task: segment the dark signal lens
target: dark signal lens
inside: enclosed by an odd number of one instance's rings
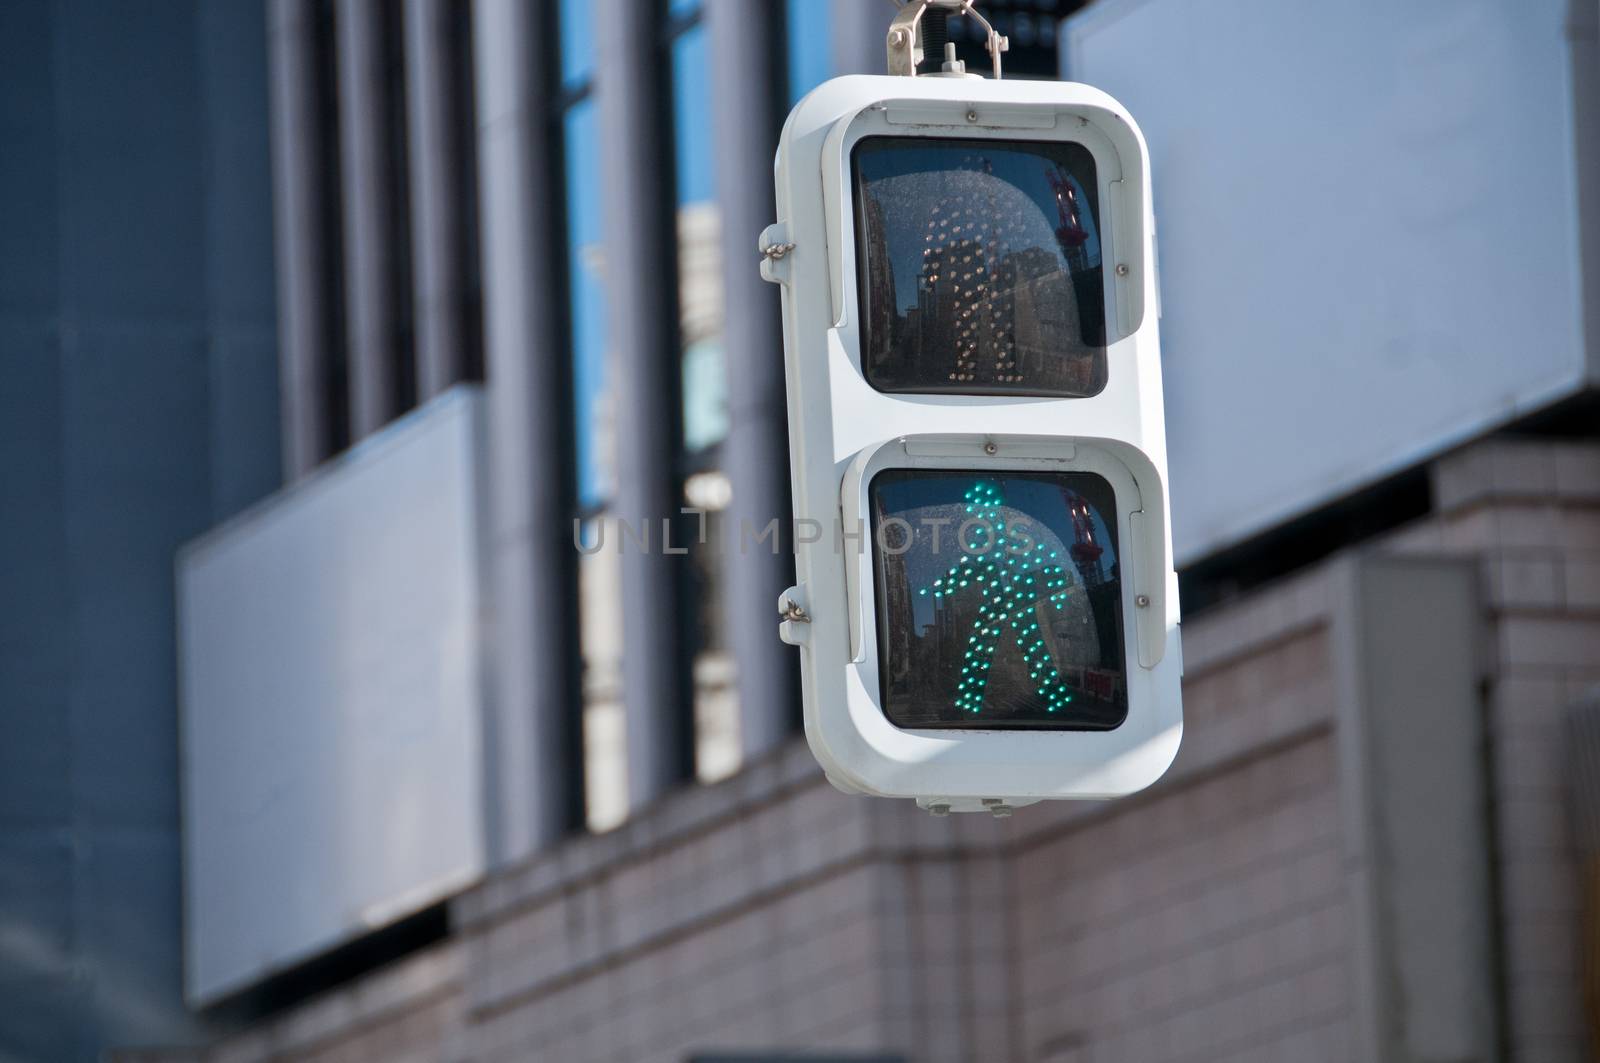
[[[871,137],[854,148],[859,303],[863,328],[863,371],[870,385],[887,392],[1002,394],[1079,397],[1097,394],[1106,385],[1106,333],[1097,182],[1093,155],[1081,144],[1062,142],[1020,143],[996,140]]]
[[[1121,724],[1128,708],[1115,496],[1107,480],[1090,473],[983,473],[967,471],[890,470],[876,475],[870,486],[882,704],[889,721],[904,728],[962,728],[1111,729]]]

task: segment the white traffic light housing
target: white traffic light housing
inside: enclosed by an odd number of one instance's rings
[[[1130,115],[1106,94],[1084,85],[953,77],[849,76],[825,83],[796,106],[784,129],[776,165],[778,222],[762,235],[764,275],[782,285],[798,584],[780,603],[783,638],[801,647],[805,727],[811,747],[834,785],[854,792],[913,798],[932,810],[1004,810],[1040,799],[1106,797],[1134,792],[1160,777],[1175,755],[1181,735],[1179,612],[1171,557],[1147,148]]]

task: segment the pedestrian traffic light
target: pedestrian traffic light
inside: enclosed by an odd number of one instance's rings
[[[1133,118],[1111,97],[1086,85],[1000,80],[1001,38],[989,33],[994,78],[968,76],[950,54],[941,75],[917,75],[918,16],[933,6],[971,11],[971,3],[911,0],[890,27],[891,76],[848,76],[827,82],[798,103],[784,127],[775,170],[779,221],[761,235],[764,275],[782,286],[798,583],[779,602],[782,638],[801,647],[806,736],[829,778],[845,791],[913,798],[932,811],[1007,811],[1038,799],[1119,796],[1154,782],[1174,758],[1181,734],[1178,602],[1171,558],[1148,155]]]

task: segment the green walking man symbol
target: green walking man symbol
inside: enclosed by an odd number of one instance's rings
[[[954,705],[959,709],[976,715],[984,706],[988,673],[1002,638],[1014,638],[1040,698],[1051,713],[1073,700],[1051,659],[1040,631],[1038,605],[1046,602],[1061,611],[1069,594],[1067,569],[1055,562],[1057,553],[1043,548],[1026,535],[1016,538],[1007,533],[1002,517],[1004,498],[997,484],[979,480],[963,494],[969,518],[987,529],[990,548],[979,556],[962,555],[959,561],[930,587],[919,590],[921,596],[951,597],[976,584],[983,596],[970,630]]]

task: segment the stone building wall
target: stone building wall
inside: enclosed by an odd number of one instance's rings
[[[847,798],[827,786],[801,742],[719,784],[682,791],[611,833],[576,839],[461,896],[449,940],[214,1046],[206,1063],[299,1059],[685,1063],[699,1053],[795,1050],[896,1054],[908,1063],[1053,1063],[1462,1059],[1573,1063],[1585,1058],[1579,980],[1579,907],[1562,769],[1564,711],[1600,681],[1600,446],[1491,440],[1435,463],[1433,516],[1193,619],[1184,626],[1186,739],[1174,769],[1150,791],[1112,803],[1030,806],[1009,819],[926,816],[907,803]],[[128,1054],[145,1063],[195,1058],[169,1053]],[[1469,796],[1430,807],[1434,794]]]
[[[1433,476],[1437,517],[1396,535],[1388,545],[1401,552],[1471,556],[1482,568],[1490,630],[1486,649],[1486,695],[1493,781],[1499,918],[1510,1059],[1543,1063],[1574,1063],[1587,1058],[1578,987],[1581,981],[1578,879],[1567,807],[1566,728],[1568,711],[1600,686],[1600,446],[1511,440],[1481,443],[1440,461]]]

